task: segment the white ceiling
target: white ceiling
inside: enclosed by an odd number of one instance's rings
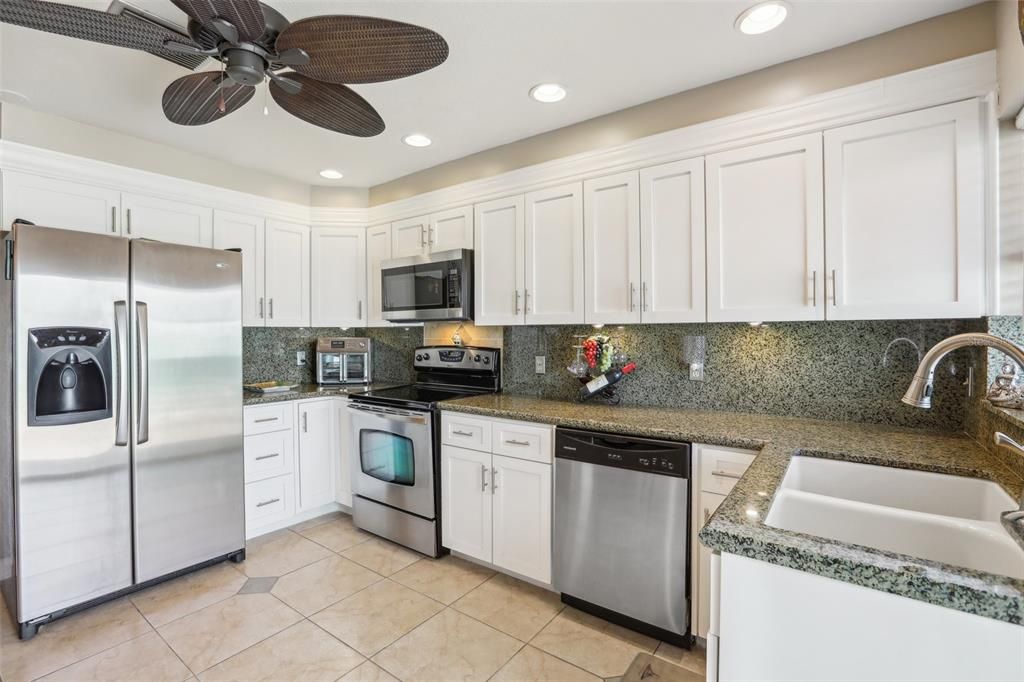
[[[163,89],[186,70],[147,54],[3,25],[0,43],[0,87],[26,95],[32,108],[314,184],[367,187],[482,150],[687,89],[844,44],[906,24],[975,4],[979,0],[793,0],[790,18],[778,30],[759,36],[743,36],[732,27],[736,16],[755,0],[595,1],[354,1],[270,0],[290,20],[320,14],[340,13],[382,16],[421,25],[442,33],[451,47],[449,60],[438,68],[408,79],[354,87],[382,114],[388,129],[376,138],[361,139],[335,134],[297,120],[269,101],[270,115],[264,117],[262,91],[243,109],[211,125],[189,128],[167,123],[159,106]],[[530,86],[549,80],[566,85],[569,97],[559,104],[538,104],[526,96]],[[184,25],[184,15],[168,0],[136,0],[136,5]],[[400,139],[412,131],[433,137],[434,145],[420,150],[405,146]],[[324,181],[316,173],[329,166],[345,173],[343,181]],[[107,1],[74,0],[73,4],[104,10]]]

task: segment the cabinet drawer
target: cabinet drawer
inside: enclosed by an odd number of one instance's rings
[[[292,428],[293,403],[289,402],[284,403],[248,407],[244,408],[244,434],[247,436]]]
[[[293,434],[292,430],[285,430],[244,437],[244,450],[245,482],[249,483],[293,472]]]
[[[442,420],[442,443],[448,445],[486,452],[490,452],[491,446],[491,433],[492,423],[486,420],[460,416],[451,416],[444,414]]]
[[[724,495],[728,494],[756,456],[756,452],[701,446],[701,489],[706,492]]]
[[[552,460],[552,426],[513,422],[506,422],[494,421],[491,426],[491,449],[493,453],[501,455],[550,464]]]
[[[294,476],[288,474],[245,485],[246,526],[248,536],[254,530],[288,518],[294,514]]]

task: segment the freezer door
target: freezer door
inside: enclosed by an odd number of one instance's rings
[[[238,253],[134,239],[131,244],[133,402],[135,542],[136,582],[142,582],[244,548],[241,320],[241,257]]]
[[[15,500],[17,621],[25,622],[128,587],[132,582],[130,449],[127,362],[129,245],[124,239],[74,231],[15,225],[14,298],[14,496]]]

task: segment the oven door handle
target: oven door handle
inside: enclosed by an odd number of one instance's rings
[[[366,413],[390,420],[424,425],[429,423],[429,414],[392,410],[387,408],[367,406],[356,404],[349,404],[349,409]]]

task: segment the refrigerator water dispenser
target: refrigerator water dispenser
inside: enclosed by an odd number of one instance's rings
[[[29,329],[28,376],[28,426],[42,426],[75,424],[110,418],[112,414],[111,362],[110,331],[106,329],[86,328],[52,327]]]

